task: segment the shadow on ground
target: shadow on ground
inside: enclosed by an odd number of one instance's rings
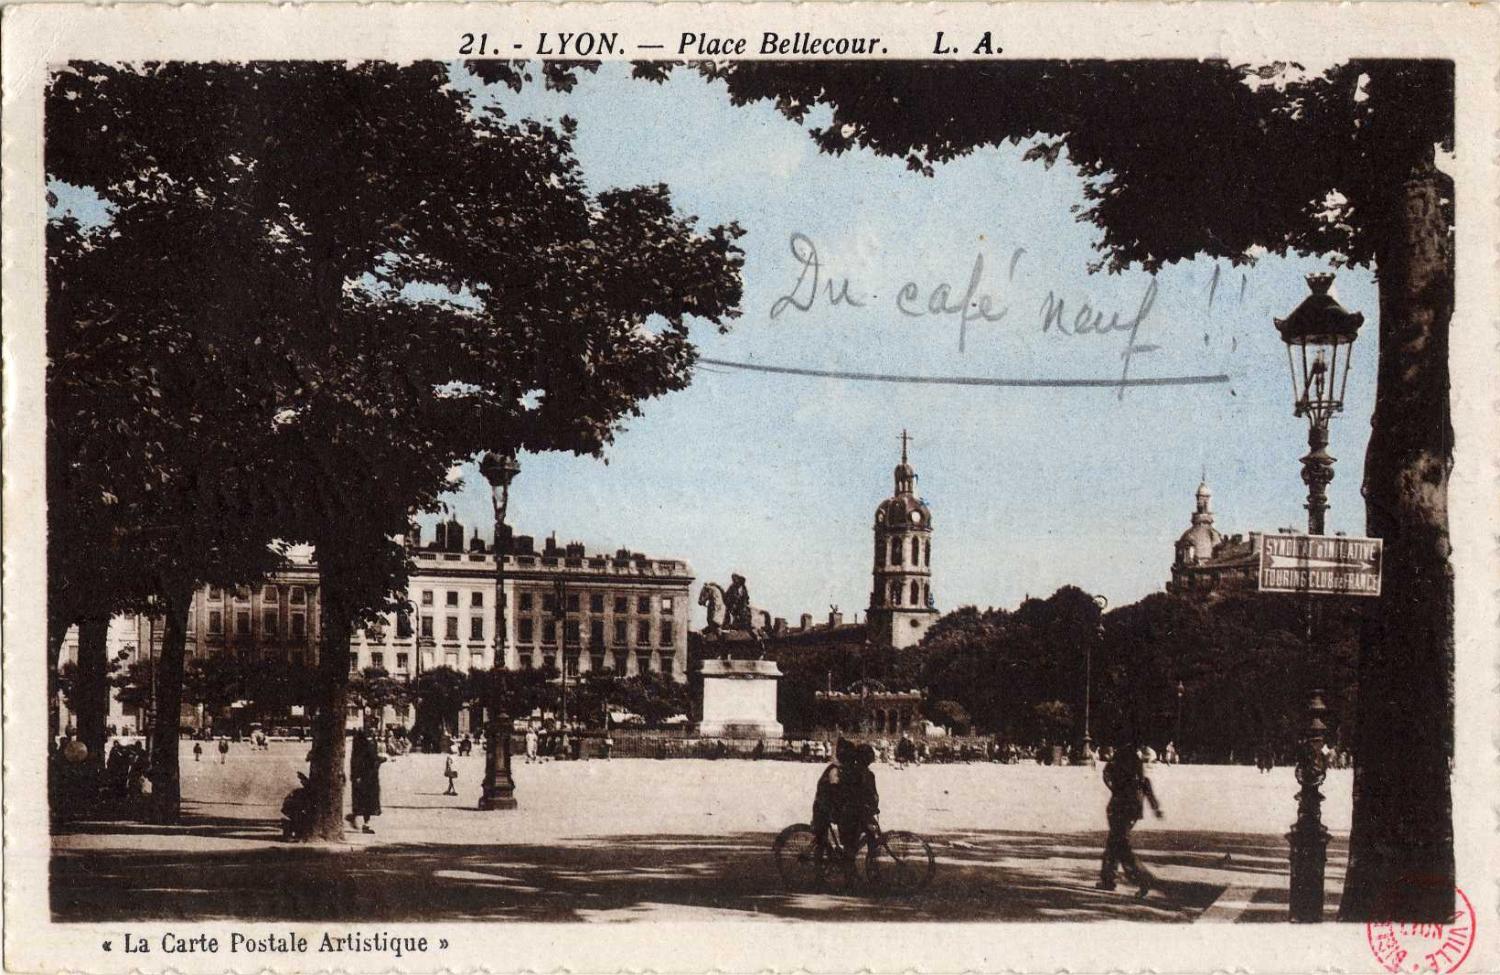
[[[715,838],[693,835],[633,835],[569,840],[558,845],[433,843],[381,843],[352,847],[218,843],[213,851],[58,849],[52,857],[51,905],[57,921],[186,920],[415,921],[419,920],[564,921],[686,917],[703,911],[729,917],[758,916],[801,920],[942,921],[1150,920],[1177,923],[1196,919],[1229,885],[1275,888],[1285,885],[1286,847],[1276,836],[1153,830],[1137,836],[1137,850],[1162,879],[1162,890],[1139,902],[1124,884],[1116,894],[1093,889],[1104,833],[966,831],[931,836],[938,859],[936,879],[924,894],[904,900],[786,891],[775,870],[769,833],[737,833]],[[77,824],[66,833],[211,837],[224,841],[273,839],[280,832],[273,821],[194,816],[177,827],[119,824]],[[1336,841],[1329,864],[1343,863],[1343,844]]]

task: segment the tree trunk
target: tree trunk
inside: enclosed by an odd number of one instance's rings
[[[350,613],[341,596],[337,571],[323,564],[321,568],[321,593],[317,704],[312,724],[313,744],[308,786],[313,808],[311,835],[318,839],[335,840],[343,838],[346,761],[345,715],[347,711],[350,631]]]
[[[165,626],[160,656],[155,662],[155,699],[153,703],[153,729],[150,779],[152,784],[151,819],[158,823],[176,823],[180,815],[181,788],[179,759],[180,721],[183,692],[187,618],[191,607],[193,590],[190,584],[166,586],[160,596],[165,614]]]
[[[1454,278],[1451,222],[1443,200],[1451,200],[1451,180],[1429,165],[1412,174],[1394,205],[1387,244],[1377,256],[1380,303],[1378,389],[1365,470],[1367,532],[1385,543],[1383,593],[1361,634],[1354,736],[1355,773],[1349,867],[1339,917],[1346,921],[1387,920],[1441,922],[1451,919],[1454,906],[1454,866],[1450,766],[1453,738],[1454,591],[1447,518],[1447,491],[1453,440],[1449,409],[1448,349]]]
[[[79,621],[77,670],[74,694],[78,738],[88,749],[87,763],[102,767],[108,735],[107,727],[110,691],[108,680],[108,617],[85,617]]]

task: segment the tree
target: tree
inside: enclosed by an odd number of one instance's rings
[[[1084,179],[1086,203],[1078,217],[1100,228],[1101,267],[1116,271],[1137,264],[1148,270],[1201,255],[1246,264],[1258,251],[1305,253],[1374,269],[1379,288],[1379,367],[1372,433],[1365,461],[1366,531],[1387,541],[1381,613],[1370,615],[1361,638],[1355,734],[1354,820],[1341,920],[1369,920],[1384,909],[1400,920],[1443,921],[1451,917],[1454,868],[1449,760],[1452,752],[1453,587],[1446,502],[1453,438],[1448,412],[1448,334],[1454,295],[1453,181],[1437,167],[1437,154],[1454,146],[1454,67],[1451,61],[1352,60],[1305,79],[1281,64],[1254,68],[1217,61],[1149,61],[863,62],[742,62],[700,65],[700,71],[723,82],[735,103],[769,100],[798,124],[823,105],[832,117],[810,133],[823,151],[836,154],[859,148],[902,159],[919,172],[987,147],[1030,141],[1026,157],[1050,165],[1065,153]],[[637,74],[658,80],[668,68],[643,64]]]
[[[484,450],[561,450],[598,455],[643,400],[686,386],[696,354],[687,330],[694,319],[726,327],[740,298],[738,227],[697,228],[693,218],[677,214],[664,185],[588,193],[571,151],[572,124],[509,123],[451,84],[442,64],[296,63],[75,66],[55,80],[49,99],[49,170],[78,185],[94,186],[124,210],[174,199],[179,186],[194,198],[189,214],[224,219],[227,239],[202,257],[205,294],[183,285],[170,296],[200,331],[235,345],[259,395],[248,414],[275,434],[267,452],[275,466],[304,476],[279,478],[255,496],[254,520],[278,526],[282,538],[312,542],[321,575],[320,665],[310,788],[319,836],[341,834],[349,633],[399,605],[408,567],[399,544],[411,512],[434,508],[454,465]],[[73,102],[108,102],[109,125]]]
[[[928,709],[929,717],[937,723],[949,728],[960,734],[967,730],[971,724],[969,713],[959,702],[949,699],[944,699],[933,703]]]

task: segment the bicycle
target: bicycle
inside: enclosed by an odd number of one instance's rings
[[[772,844],[778,872],[784,884],[791,890],[818,890],[861,883],[876,892],[902,896],[914,895],[928,887],[935,873],[935,858],[928,840],[911,831],[883,831],[877,822],[874,826],[873,844],[867,836],[860,843],[867,848],[862,868],[857,854],[849,855],[835,827],[828,829],[826,842],[820,842],[810,824],[799,823],[786,827]]]

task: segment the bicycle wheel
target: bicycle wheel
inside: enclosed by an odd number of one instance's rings
[[[916,894],[927,887],[935,873],[935,859],[929,844],[922,836],[906,831],[885,832],[867,856],[866,876],[871,885],[884,892],[900,896]]]
[[[779,834],[773,844],[773,851],[777,870],[783,882],[790,890],[814,890],[822,884],[827,860],[825,851],[820,848],[811,825],[799,823],[787,827]]]

